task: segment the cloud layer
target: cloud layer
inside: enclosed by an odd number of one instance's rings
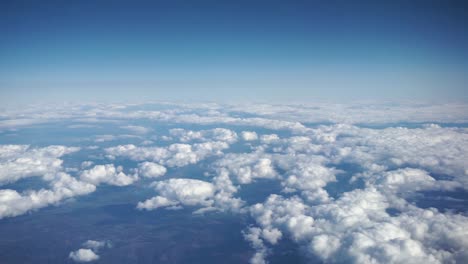
[[[76,197],[88,194],[105,185],[120,187],[132,185],[150,189],[154,193],[136,203],[135,209],[146,215],[148,210],[174,210],[184,208],[194,213],[229,212],[232,217],[242,217],[249,222],[240,232],[252,249],[251,263],[267,263],[276,245],[286,240],[294,241],[304,259],[318,259],[326,263],[462,263],[468,262],[468,218],[466,205],[458,211],[451,209],[448,203],[441,207],[422,206],[416,201],[425,200],[428,192],[436,192],[448,199],[465,199],[451,197],[455,193],[468,193],[468,137],[466,104],[437,105],[421,104],[373,105],[358,104],[340,105],[325,104],[305,105],[226,105],[208,104],[190,105],[162,103],[154,110],[136,105],[89,105],[61,111],[27,109],[3,113],[0,127],[6,135],[14,135],[16,129],[66,120],[72,123],[67,129],[89,129],[89,125],[107,125],[115,129],[109,134],[95,134],[73,141],[93,146],[52,145],[38,146],[6,144],[0,146],[0,191],[0,218],[13,217]],[[109,246],[107,242],[90,240],[68,256],[77,263],[99,260],[99,250]],[[15,186],[30,177],[37,177],[47,186],[16,191]],[[248,190],[254,193],[255,203],[249,200]],[[410,124],[394,124],[403,121]]]

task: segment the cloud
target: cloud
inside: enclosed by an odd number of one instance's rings
[[[251,141],[259,139],[258,138],[258,136],[256,132],[252,131],[242,131],[242,136],[243,140],[247,141]]]
[[[244,231],[243,232],[244,239],[248,241],[256,251],[250,260],[250,264],[265,264],[267,263],[265,259],[266,259],[268,253],[268,249],[267,248],[264,244],[262,239],[260,237],[262,232],[261,228],[251,227]]]
[[[192,179],[171,179],[164,181],[154,182],[151,186],[155,189],[159,196],[150,199],[143,202],[138,203],[137,208],[150,210],[165,206],[173,206],[177,205],[210,207],[213,203],[213,197],[215,193],[215,186],[208,182]]]
[[[222,150],[226,149],[230,146],[226,142],[216,141],[210,142],[196,143],[192,145],[186,144],[172,144],[167,147],[138,147],[134,145],[121,145],[104,149],[110,158],[121,157],[129,158],[129,159],[137,161],[152,161],[171,167],[180,167],[196,163],[208,157],[222,154]]]
[[[62,165],[63,161],[59,158],[63,156],[80,150],[81,149],[76,147],[54,146],[50,146],[42,148],[32,148],[27,145],[0,145],[0,185],[13,182],[23,178],[35,176],[42,176],[45,174],[52,174],[62,170]]]
[[[279,139],[278,135],[274,134],[270,134],[268,135],[263,135],[260,137],[260,141],[263,143],[267,144],[275,142],[279,140]]]
[[[97,165],[92,168],[88,170],[83,171],[80,176],[81,180],[95,185],[99,185],[101,183],[105,183],[111,185],[120,186],[124,186],[129,185],[139,179],[136,175],[129,176],[122,172],[123,168],[120,166],[116,167],[112,164],[107,164],[105,165]]]
[[[333,153],[330,157],[334,159],[333,163],[346,163],[357,164],[367,170],[360,176],[364,177],[372,175],[376,172],[407,167],[419,168],[437,174],[451,175],[462,186],[468,186],[468,181],[465,172],[468,168],[466,162],[468,143],[468,134],[466,129],[454,128],[444,128],[436,126],[429,126],[422,128],[411,129],[399,127],[392,127],[378,130],[346,125],[335,125],[311,130],[310,137],[322,143],[322,152]]]
[[[128,125],[126,126],[122,126],[119,128],[125,129],[133,133],[138,134],[146,134],[152,131],[151,129],[141,126]]]
[[[91,240],[87,240],[87,241],[83,243],[83,247],[93,249],[94,251],[98,251],[100,248],[107,247],[111,247],[111,245],[109,241],[101,241]]]
[[[175,138],[182,142],[199,141],[204,141],[202,142],[211,141],[220,141],[229,143],[233,143],[237,141],[237,134],[233,131],[228,129],[222,128],[217,128],[209,130],[201,130],[199,131],[187,130],[179,128],[170,129],[170,135]]]
[[[119,145],[96,151],[110,159],[128,159],[140,163],[134,171],[143,177],[156,178],[165,175],[167,168],[180,167],[205,161],[214,163],[203,164],[199,167],[207,170],[204,181],[180,178],[153,182],[155,196],[136,205],[137,209],[153,210],[158,208],[175,209],[194,206],[197,213],[214,210],[247,213],[254,221],[241,232],[255,251],[250,263],[265,263],[274,247],[285,238],[294,241],[304,255],[328,263],[463,263],[468,262],[468,219],[466,214],[451,210],[437,210],[433,208],[421,208],[411,202],[414,197],[424,198],[424,191],[461,192],[468,187],[467,167],[468,129],[461,127],[447,127],[443,124],[418,124],[414,122],[466,122],[467,104],[366,104],[240,105],[192,104],[176,105],[163,103],[156,111],[141,105],[134,105],[130,108],[120,105],[92,105],[79,110],[33,109],[2,114],[1,126],[11,129],[17,120],[24,120],[23,125],[34,124],[29,119],[44,123],[59,120],[94,122],[108,122],[117,128],[127,129],[138,135],[98,135],[91,138],[102,141],[137,137],[146,140],[143,135],[149,132],[138,127],[125,126],[128,120],[148,120],[157,124],[190,124],[215,126],[219,128],[201,130],[173,129],[158,138],[179,142],[165,146]],[[77,172],[78,179],[62,171],[74,174],[77,168],[63,168],[61,157],[79,149],[60,146],[51,146],[42,148],[19,145],[1,145],[0,150],[0,184],[7,184],[26,177],[39,176],[49,184],[49,189],[31,190],[21,192],[10,189],[0,190],[0,218],[19,215],[73,197],[93,192],[98,184],[104,183],[121,186],[131,184],[137,180],[137,175],[126,175],[121,168],[112,164],[98,165],[83,162],[82,172]],[[246,184],[256,183],[263,184],[266,180],[279,184],[283,189],[269,195],[263,202],[249,204],[241,199]],[[249,146],[245,154],[242,148],[228,148],[238,140],[238,134],[232,130],[233,125],[245,130],[239,135]],[[83,247],[96,255],[102,242],[96,241]],[[387,124],[406,120],[412,124],[396,126]],[[382,125],[364,127],[361,123]]]
[[[69,258],[70,258],[76,262],[88,262],[95,261],[99,259],[99,257],[93,250],[89,249],[79,249],[79,250],[71,252],[70,251]]]
[[[178,209],[184,206],[198,206],[203,207],[193,213],[202,213],[206,211],[216,210],[223,211],[241,212],[244,202],[240,199],[232,196],[237,192],[238,188],[233,185],[226,171],[225,171],[214,177],[212,183],[200,180],[179,178],[180,179],[171,179],[163,181],[155,182],[151,185],[159,195],[137,204],[138,209],[152,210],[163,207],[170,209]]]
[[[105,247],[110,248],[111,246],[110,242],[108,241],[104,241],[88,240],[81,245],[85,248],[81,248],[75,251],[70,252],[69,257],[70,258],[76,262],[89,262],[98,260],[100,258],[97,254],[97,252],[101,249]]]
[[[362,190],[357,189],[343,194],[338,200],[315,205],[309,205],[298,197],[286,198],[276,195],[270,195],[266,202],[253,205],[250,209],[251,214],[260,227],[255,233],[258,240],[255,244],[265,246],[259,247],[254,245],[258,253],[252,257],[258,259],[260,255],[265,256],[267,247],[263,241],[276,242],[268,237],[268,230],[278,229],[282,234],[286,234],[306,249],[311,254],[321,259],[325,262],[370,263],[398,263],[417,262],[443,263],[457,261],[466,261],[466,256],[463,252],[468,244],[464,234],[468,224],[468,217],[460,215],[443,214],[434,209],[424,209],[418,208],[400,199],[395,199],[383,193],[376,187],[372,186]],[[402,212],[394,217],[387,212],[387,208],[397,208]],[[247,240],[252,241],[251,235]]]
[[[262,178],[269,179],[273,179],[277,177],[277,173],[274,168],[271,160],[271,156],[267,155],[262,152],[254,152],[252,153],[244,153],[236,154],[232,153],[226,154],[223,158],[216,161],[214,165],[215,167],[227,170],[230,174],[235,176],[237,181],[242,184],[247,184],[251,183],[255,179]]]
[[[138,171],[141,176],[149,178],[156,178],[164,175],[167,171],[165,167],[153,162],[144,162],[139,164]]]
[[[94,142],[98,143],[112,141],[124,139],[141,139],[141,137],[136,135],[112,135],[106,134],[108,135],[96,135],[94,141]]]
[[[170,200],[168,198],[160,196],[156,196],[143,202],[139,202],[137,205],[137,208],[140,209],[153,210],[162,207],[181,208],[178,206],[180,202],[176,201]]]
[[[81,163],[81,167],[82,169],[87,168],[93,165],[95,163],[92,161],[84,161]]]
[[[50,189],[42,189],[35,191],[29,190],[19,194],[16,190],[6,189],[0,190],[0,219],[6,217],[11,217],[23,214],[31,210],[38,209],[51,204],[55,204],[65,199],[76,196],[88,194],[95,191],[96,187],[92,184],[80,181],[63,172],[52,175],[46,175],[45,179],[50,181]]]

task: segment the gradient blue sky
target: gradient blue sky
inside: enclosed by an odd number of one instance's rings
[[[183,1],[36,1],[0,1],[0,102],[4,104],[38,101],[59,101],[102,100],[106,101],[149,100],[283,101],[337,101],[371,99],[468,100],[468,4],[464,1]]]

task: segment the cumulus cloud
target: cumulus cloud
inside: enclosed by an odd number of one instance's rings
[[[95,163],[92,161],[84,161],[81,163],[81,167],[82,169],[90,167]]]
[[[109,241],[103,241],[91,240],[87,240],[87,241],[83,243],[83,245],[85,248],[89,248],[95,250],[93,251],[97,251],[101,248],[106,247],[111,247],[111,245]]]
[[[239,198],[233,196],[238,191],[238,187],[233,184],[228,175],[227,170],[214,177],[212,183],[194,179],[179,178],[156,182],[151,185],[159,195],[145,201],[137,203],[137,208],[140,209],[152,210],[163,207],[170,209],[178,209],[184,206],[196,206],[201,207],[193,213],[201,213],[214,210],[223,211],[241,212],[245,203]]]
[[[161,196],[156,196],[154,197],[149,199],[143,202],[139,202],[137,205],[137,208],[140,209],[153,210],[162,207],[170,207],[174,209],[177,208],[181,208],[178,206],[180,202],[176,201],[170,200],[168,198]]]
[[[153,162],[144,162],[139,164],[138,171],[141,176],[149,178],[156,178],[164,175],[167,171],[165,167]]]
[[[442,214],[433,209],[422,209],[408,203],[401,199],[395,199],[384,193],[378,185],[369,187],[363,190],[355,190],[345,193],[338,200],[316,205],[309,205],[298,197],[286,198],[276,195],[271,195],[265,203],[256,204],[250,208],[251,214],[259,225],[256,236],[264,246],[264,241],[272,241],[264,233],[276,228],[304,246],[312,254],[326,262],[375,263],[399,263],[416,262],[444,263],[462,260],[466,262],[466,256],[463,251],[468,241],[465,237],[468,217],[460,215]],[[387,208],[398,208],[401,213],[395,217],[387,212]],[[258,251],[253,259],[264,254],[266,246],[260,247],[255,247]],[[247,240],[252,241],[251,235]]]
[[[129,158],[129,159],[137,161],[151,161],[171,167],[180,167],[196,163],[210,156],[218,155],[222,154],[222,150],[226,149],[230,146],[226,142],[216,141],[210,142],[196,143],[192,145],[186,144],[172,144],[166,147],[138,147],[132,144],[126,145],[121,145],[105,149],[106,152],[110,158],[121,157]]]
[[[107,164],[105,165],[97,165],[90,169],[86,170],[81,173],[80,178],[83,181],[88,182],[94,185],[98,185],[101,183],[105,183],[111,185],[120,186],[124,186],[129,185],[139,179],[136,175],[129,176],[124,173],[121,166],[116,167],[112,164]]]
[[[22,178],[34,176],[42,176],[46,174],[52,174],[62,170],[62,165],[63,161],[59,158],[63,156],[80,150],[81,149],[76,147],[54,146],[50,146],[42,148],[32,148],[27,145],[0,145],[0,185],[17,181]]]
[[[242,136],[243,140],[247,141],[251,141],[259,139],[258,138],[258,136],[256,132],[254,131],[242,131]]]
[[[121,122],[116,126],[133,132],[128,136],[142,138],[147,131],[138,127],[121,126],[127,120],[145,119],[153,122],[218,126],[243,126],[240,136],[250,147],[246,154],[233,147],[232,152],[224,154],[239,136],[232,129],[220,128],[200,130],[172,129],[169,134],[158,138],[180,142],[166,146],[120,145],[104,149],[107,158],[129,159],[139,163],[135,172],[144,177],[156,178],[166,174],[166,169],[194,164],[211,157],[217,159],[211,164],[203,164],[201,168],[208,168],[206,181],[190,179],[170,179],[152,183],[156,196],[137,204],[138,209],[153,210],[159,208],[176,209],[188,206],[200,207],[195,211],[226,210],[249,214],[254,223],[244,229],[243,235],[255,251],[251,263],[266,263],[271,250],[285,238],[293,240],[306,256],[312,255],[326,263],[464,263],[468,261],[468,218],[462,213],[417,207],[411,200],[413,196],[421,195],[428,190],[446,192],[466,190],[468,185],[468,129],[431,124],[409,128],[384,125],[378,129],[351,124],[368,123],[386,124],[400,121],[419,122],[466,122],[467,104],[415,104],[375,105],[353,104],[269,105],[223,106],[215,104],[179,105],[164,104],[159,110],[129,109],[118,105],[88,107],[83,111],[34,111],[3,114],[0,126],[8,127],[8,121],[13,124],[26,116],[41,122],[63,118],[84,122]],[[79,149],[64,147],[31,148],[27,146],[11,145],[0,147],[0,184],[10,183],[26,177],[40,176],[49,183],[50,189],[20,192],[9,189],[0,190],[0,218],[14,216],[76,196],[92,192],[98,184],[104,183],[121,186],[132,184],[138,176],[125,174],[122,169],[111,164],[103,165],[83,164],[83,171],[75,178],[63,172],[61,156]],[[268,196],[264,202],[248,204],[235,194],[247,184],[265,180],[278,181],[282,190]],[[75,251],[74,255],[96,255],[101,243],[97,241]],[[121,138],[125,136],[101,135],[93,139],[104,141]],[[261,134],[256,128],[267,128],[271,134]],[[304,125],[319,122],[332,123],[329,125]],[[327,193],[335,188],[335,195]],[[24,125],[35,123],[24,120]],[[71,173],[74,168],[65,168]]]
[[[167,206],[183,205],[188,206],[199,206],[208,207],[213,204],[213,197],[215,193],[215,188],[213,184],[204,181],[192,179],[171,179],[164,181],[154,182],[151,186],[155,189],[159,196],[150,199],[143,202],[138,203],[137,208],[149,210]]]
[[[228,129],[222,128],[217,128],[209,130],[203,130],[197,131],[187,130],[179,128],[169,130],[171,137],[176,138],[181,142],[200,141],[220,141],[229,143],[233,143],[237,141],[237,134],[233,131]]]
[[[260,137],[260,141],[267,144],[279,141],[279,139],[278,135],[274,134],[270,134],[268,135],[263,135]]]
[[[55,204],[65,199],[80,195],[84,195],[95,191],[96,187],[92,184],[80,181],[63,172],[52,175],[46,175],[46,180],[50,181],[50,185],[51,189],[42,189],[35,191],[29,190],[19,194],[16,190],[6,189],[0,190],[0,219],[6,217],[11,217],[23,214],[31,210],[38,209],[51,204]]]
[[[111,245],[109,241],[104,241],[88,240],[81,245],[85,248],[81,248],[75,251],[70,252],[69,257],[70,258],[76,262],[88,262],[95,261],[99,259],[99,255],[97,255],[98,251],[103,248],[106,247],[111,247]]]
[[[360,176],[372,175],[376,173],[391,169],[410,167],[419,168],[433,173],[450,175],[463,186],[467,186],[468,181],[465,172],[468,167],[465,161],[468,155],[465,151],[468,147],[468,134],[466,129],[454,128],[445,128],[434,126],[411,129],[399,127],[392,127],[378,130],[346,125],[334,125],[311,130],[310,137],[322,144],[322,152],[329,153],[330,157],[334,159],[334,163],[353,163],[363,167],[366,171]]]
[[[69,258],[70,258],[76,262],[88,262],[95,261],[99,259],[99,257],[93,250],[89,249],[79,249],[79,250],[71,252],[70,251]]]
[[[273,179],[278,175],[274,168],[271,160],[271,156],[259,151],[260,152],[245,153],[241,153],[237,154],[231,153],[227,154],[221,159],[215,162],[215,166],[222,169],[226,170],[231,174],[235,176],[238,182],[242,184],[246,184],[251,183],[254,179],[259,178]]]

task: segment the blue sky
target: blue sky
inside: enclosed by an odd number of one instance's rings
[[[40,1],[1,1],[0,6],[0,95],[2,103],[12,104],[21,102],[95,100],[111,101],[140,100],[286,101],[345,100],[373,99],[467,100],[468,47],[467,6],[461,1],[393,1],[389,3],[334,1]]]

